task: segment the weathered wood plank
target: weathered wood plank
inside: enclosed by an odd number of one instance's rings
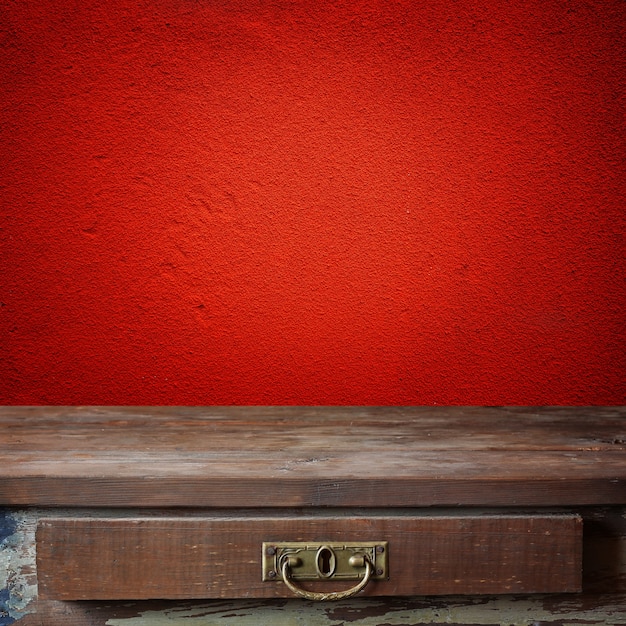
[[[575,408],[351,407],[44,407],[33,408],[5,407],[0,410],[0,504],[16,506],[209,506],[213,507],[366,506],[512,506],[626,504],[626,410],[622,407]]]
[[[233,476],[216,476],[216,470],[209,464],[186,472],[185,464],[177,465],[178,475],[155,476],[158,460],[145,467],[136,467],[134,474],[120,475],[126,463],[113,464],[105,469],[93,466],[77,477],[51,474],[62,472],[63,465],[42,469],[48,473],[17,477],[0,476],[0,505],[21,506],[167,507],[171,506],[228,507],[317,507],[341,506],[372,507],[383,505],[393,507],[472,506],[577,506],[626,503],[626,478],[621,456],[613,459],[606,455],[593,463],[597,469],[595,477],[584,471],[567,473],[566,467],[550,468],[552,458],[538,457],[527,461],[534,474],[509,478],[491,475],[497,471],[496,462],[506,463],[506,459],[493,456],[485,460],[489,467],[481,467],[480,459],[459,459],[459,474],[471,464],[475,476],[455,477],[449,468],[447,477],[434,473],[432,466],[423,468],[425,476],[374,478],[313,476],[306,478],[286,472],[284,476],[263,476],[262,468],[251,462],[247,476],[238,479],[239,470],[233,469]],[[419,462],[428,464],[423,454]]]
[[[15,626],[184,626],[257,626],[267,624],[286,626],[301,624],[308,626],[344,626],[351,624],[362,626],[426,626],[440,624],[451,626],[500,626],[506,624],[521,626],[572,626],[577,623],[592,626],[621,626],[626,624],[626,595],[603,595],[549,596],[456,597],[437,598],[425,597],[403,598],[359,598],[332,604],[314,603],[296,600],[248,600],[196,602],[69,602],[41,601],[37,614],[26,616]]]
[[[276,451],[297,445],[313,445],[326,442],[329,436],[334,441],[352,441],[356,438],[368,449],[392,445],[394,449],[449,450],[626,450],[626,407],[296,407],[284,406],[234,407],[79,407],[73,406],[19,407],[1,406],[0,411],[0,445],[22,451],[133,450],[148,446],[165,450],[174,449],[183,441],[187,452],[219,452],[210,442],[215,439],[232,445],[232,435],[240,435],[237,450],[256,450],[259,445],[271,444],[267,449]],[[336,426],[350,426],[342,431]]]
[[[39,591],[42,597],[63,600],[98,599],[180,599],[226,597],[294,597],[281,581],[261,581],[262,542],[305,541],[314,543],[388,541],[389,579],[371,581],[362,594],[367,595],[408,595],[573,592],[581,590],[582,562],[582,520],[574,515],[489,515],[423,516],[357,515],[239,517],[236,513],[229,516],[207,516],[195,519],[138,517],[125,519],[49,518],[40,521],[37,536],[37,556]],[[355,584],[331,579],[318,585],[308,582],[303,586],[318,591],[340,591]]]

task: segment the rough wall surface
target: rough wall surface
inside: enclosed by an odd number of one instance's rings
[[[621,0],[541,1],[285,0],[43,0],[28,2],[0,1],[1,118],[0,402],[8,404],[618,404],[626,403],[624,113],[626,3]]]

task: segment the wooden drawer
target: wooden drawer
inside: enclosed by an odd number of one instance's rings
[[[308,542],[314,548],[338,542],[371,542],[386,548],[386,568],[382,576],[372,578],[362,593],[367,595],[489,594],[580,591],[582,572],[582,520],[576,515],[510,515],[502,513],[401,511],[396,513],[369,512],[357,513],[346,510],[315,514],[289,511],[204,513],[175,516],[125,514],[121,517],[61,517],[40,519],[37,534],[37,566],[40,597],[61,600],[106,599],[191,599],[195,598],[292,597],[279,572],[275,578],[263,581],[262,568],[264,550],[280,542]],[[295,581],[300,588],[325,592],[343,590],[356,584],[333,576],[321,581]]]

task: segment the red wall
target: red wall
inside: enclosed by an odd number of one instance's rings
[[[257,0],[42,0],[23,2],[0,2],[2,258],[0,400],[12,404],[626,404],[624,115],[626,4],[621,0],[573,1]]]

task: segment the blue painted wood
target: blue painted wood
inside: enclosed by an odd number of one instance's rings
[[[15,533],[17,526],[17,522],[11,513],[5,509],[0,509],[0,626],[9,626],[17,621],[10,615],[9,607],[11,596],[8,584],[7,575],[7,568],[5,564],[8,560],[6,553],[8,550],[8,539]]]
[[[0,509],[0,626],[10,626],[23,617],[34,611],[37,590],[35,568],[35,540],[34,531],[36,523],[36,514],[5,509]]]
[[[8,509],[0,509],[0,545],[4,543],[6,539],[14,533],[17,527],[17,522],[14,517]]]
[[[0,589],[0,626],[9,626],[17,621],[9,614],[9,604],[10,594],[8,588]]]

